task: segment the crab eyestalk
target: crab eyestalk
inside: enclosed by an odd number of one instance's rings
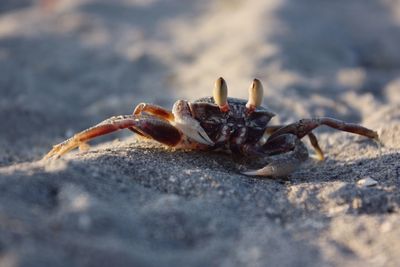
[[[220,78],[216,80],[213,91],[213,95],[215,103],[217,104],[222,112],[226,112],[229,111],[229,106],[227,100],[227,86],[225,81],[221,76]]]
[[[260,106],[263,100],[263,88],[262,84],[259,79],[254,79],[252,83],[249,88],[249,98],[247,103],[246,104],[247,109],[251,112],[251,111],[255,110],[258,106]]]

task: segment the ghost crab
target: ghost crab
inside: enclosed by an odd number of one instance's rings
[[[353,123],[348,123],[332,118],[324,117],[305,119],[286,125],[269,125],[268,123],[275,114],[261,105],[263,97],[263,87],[259,79],[254,79],[249,89],[249,100],[245,100],[227,97],[227,85],[223,78],[219,78],[215,83],[212,97],[201,98],[193,102],[182,100],[176,101],[171,112],[157,105],[142,103],[137,106],[132,115],[114,116],[94,126],[76,134],[71,138],[55,146],[44,158],[57,158],[77,147],[84,148],[90,139],[122,129],[128,129],[141,136],[152,139],[171,147],[186,149],[215,150],[222,150],[248,157],[268,157],[269,163],[260,169],[244,171],[243,174],[251,176],[269,176],[274,177],[285,176],[291,173],[303,162],[308,158],[308,151],[301,139],[307,135],[318,159],[323,160],[324,156],[316,138],[312,131],[319,126],[324,125],[340,130],[361,135],[378,141],[378,134],[374,131]]]

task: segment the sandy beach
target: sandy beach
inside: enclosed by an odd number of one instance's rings
[[[242,1],[238,0],[198,1],[156,0],[3,0],[0,7],[0,266],[364,266],[400,266],[400,137],[400,0],[333,1],[301,0]],[[260,79],[265,87],[264,105],[277,114],[271,124],[288,123],[315,116],[328,116],[359,124],[378,131],[383,146],[359,136],[322,127],[315,131],[326,158],[322,163],[311,158],[290,176],[279,179],[258,179],[241,175],[230,155],[198,151],[176,151],[152,142],[139,139],[129,131],[123,131],[94,140],[89,151],[73,151],[61,159],[49,161],[41,160],[51,147],[76,133],[113,115],[128,114],[141,102],[153,103],[170,109],[177,99],[195,100],[211,94],[214,82],[220,76],[225,77],[231,97],[247,98],[247,89],[254,77]],[[361,185],[361,179],[376,181],[370,186]]]

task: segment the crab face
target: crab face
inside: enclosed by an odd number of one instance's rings
[[[192,103],[184,100],[178,100],[174,105],[172,112],[174,115],[174,126],[180,130],[185,136],[199,143],[216,148],[225,147],[232,150],[238,150],[243,144],[254,144],[260,141],[267,127],[268,123],[274,114],[260,105],[262,101],[263,89],[261,84],[258,80],[254,80],[249,90],[249,101],[227,97],[227,87],[224,79],[218,79],[215,85],[213,97],[208,97],[199,99]]]

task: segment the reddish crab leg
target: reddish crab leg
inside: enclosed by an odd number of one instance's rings
[[[159,106],[151,104],[143,103],[141,103],[137,105],[133,113],[133,115],[142,115],[143,113],[147,113],[155,116],[161,118],[165,119],[169,121],[173,121],[174,119],[174,115],[170,111],[163,108]]]
[[[270,139],[282,134],[286,133],[290,133],[294,134],[299,138],[303,137],[309,133],[314,129],[322,125],[325,125],[338,130],[344,131],[361,135],[379,141],[378,133],[374,131],[356,124],[351,123],[347,123],[336,119],[325,117],[320,117],[322,118],[303,119],[295,123],[286,126],[274,132],[269,138]]]
[[[297,135],[297,137],[301,139],[306,135],[308,135],[311,144],[315,150],[316,154],[316,158],[319,160],[323,160],[324,156],[323,152],[319,145],[316,137],[311,131],[320,126],[325,125],[335,129],[348,132],[353,133],[367,137],[375,140],[379,142],[379,138],[377,132],[356,124],[350,123],[327,117],[320,117],[322,118],[303,119],[299,121],[277,129],[278,126],[272,126],[268,129],[271,134],[268,140],[275,138],[275,137],[283,134],[290,133]]]
[[[155,140],[169,146],[175,146],[181,141],[182,135],[180,131],[166,121],[155,117],[149,116],[121,115],[123,116],[118,116],[112,117],[92,127],[74,135],[73,137],[59,144],[54,146],[52,150],[43,158],[46,159],[53,157],[59,157],[73,149],[85,145],[86,142],[96,137],[104,135],[121,129],[130,128],[141,135]]]
[[[323,159],[323,154],[318,144],[318,142],[315,136],[311,131],[321,125],[326,125],[332,128],[357,134],[379,141],[378,134],[374,131],[358,125],[330,118],[316,118],[312,119],[304,119],[292,124],[285,126],[271,126],[266,129],[266,134],[271,134],[262,148],[267,153],[272,154],[281,154],[271,158],[271,162],[261,169],[243,172],[243,174],[253,176],[269,176],[276,177],[288,175],[296,169],[296,167],[308,158],[308,153],[306,148],[300,139],[307,135],[316,152],[319,159]]]
[[[316,154],[315,157],[316,159],[321,161],[324,160],[325,157],[323,152],[318,143],[318,141],[315,135],[311,132],[307,134],[311,144],[314,149]]]
[[[187,101],[180,100],[175,103],[172,112],[156,105],[143,103],[139,104],[134,110],[133,114],[139,116],[150,114],[158,118],[169,121],[171,125],[172,125],[176,128],[186,136],[202,144],[209,145],[214,145],[214,143],[208,136],[204,129],[200,126],[199,122],[192,117],[191,112],[189,105]],[[129,129],[138,133],[135,129],[131,128]]]

